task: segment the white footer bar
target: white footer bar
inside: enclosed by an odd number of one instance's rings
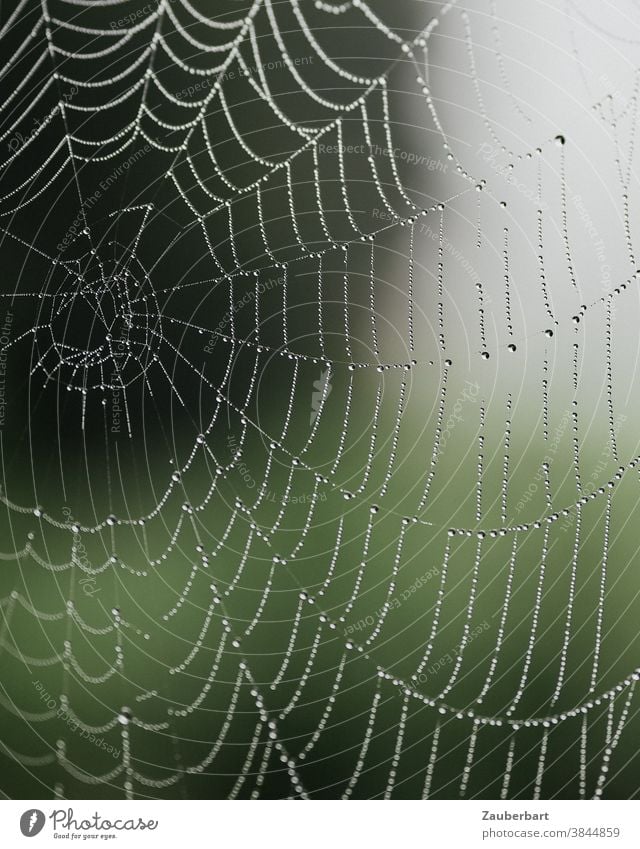
[[[533,849],[537,847],[607,847],[611,849],[640,848],[640,802],[630,801],[433,801],[359,802],[319,801],[313,802],[177,801],[4,801],[0,803],[0,846],[7,849],[78,845],[112,846],[116,849],[151,846],[161,849],[191,849],[196,846],[211,849],[287,849],[298,845],[306,849],[362,849],[391,849],[406,842],[413,849],[494,847]]]

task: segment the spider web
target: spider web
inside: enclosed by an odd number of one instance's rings
[[[636,766],[625,744],[637,729],[637,547],[633,526],[640,452],[634,431],[638,304],[634,238],[634,152],[640,78],[622,52],[638,22],[634,7],[600,27],[601,12],[569,4],[548,13],[563,26],[562,98],[545,70],[534,94],[522,32],[535,27],[526,14],[508,20],[498,3],[438,4],[421,21],[404,5],[258,0],[210,14],[203,3],[169,0],[145,5],[110,0],[23,0],[2,24],[1,228],[4,272],[2,350],[2,740],[9,793],[26,796],[366,798],[632,796],[638,789]],[[594,41],[604,53],[601,76],[582,59]]]

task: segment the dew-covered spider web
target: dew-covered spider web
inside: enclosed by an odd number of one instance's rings
[[[202,0],[23,0],[0,9],[0,461],[0,712],[4,796],[30,798],[630,798],[638,793],[638,525],[640,304],[636,255],[640,16],[636,2],[545,3],[276,0],[208,3]]]

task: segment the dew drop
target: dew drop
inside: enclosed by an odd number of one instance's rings
[[[131,709],[127,706],[123,706],[120,710],[118,717],[118,721],[121,725],[125,726],[129,724],[133,718],[133,714]]]

